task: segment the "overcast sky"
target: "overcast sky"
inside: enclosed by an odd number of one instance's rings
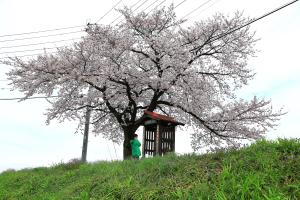
[[[267,99],[272,99],[274,109],[284,108],[288,113],[282,117],[276,130],[270,130],[267,134],[267,138],[272,139],[279,137],[300,137],[299,125],[300,113],[300,68],[299,64],[300,28],[300,1],[251,25],[251,29],[256,32],[256,36],[260,39],[256,47],[259,51],[256,57],[249,59],[249,65],[256,73],[254,80],[250,81],[249,85],[240,90],[238,94],[244,98],[250,98],[254,95]],[[101,19],[106,12],[119,1],[86,0],[82,1],[74,0],[0,0],[0,58],[7,56],[35,54],[43,52],[35,49],[59,47],[76,41],[85,33],[79,32],[83,27],[43,33],[12,36],[3,36],[5,35],[74,26],[84,25],[88,22],[94,23],[100,19],[99,23],[109,24],[120,15],[114,10]],[[22,102],[0,100],[0,172],[9,168],[19,169],[30,167],[47,166],[61,162],[65,162],[73,158],[79,158],[81,154],[82,134],[74,134],[76,129],[76,122],[68,122],[60,123],[53,121],[48,127],[45,123],[46,118],[44,114],[49,104],[43,99],[29,100]],[[195,12],[188,16],[188,24],[198,20],[207,18],[217,12],[222,12],[229,15],[238,10],[244,11],[244,15],[254,18],[274,9],[290,1],[288,0],[205,0],[187,0],[175,10],[179,18],[184,16],[202,4],[208,2]],[[121,159],[122,155],[121,147],[99,137],[90,136],[88,148],[88,161]],[[10,91],[7,83],[5,73],[11,68],[0,63],[0,98],[22,97],[22,94],[15,91]],[[176,153],[192,153],[189,136],[186,132],[178,131],[176,135]],[[143,3],[136,12],[143,10],[149,6],[148,11],[160,3],[167,6],[172,2],[176,5],[183,0],[158,0],[152,7],[155,0],[143,0],[133,8],[136,8]],[[23,40],[7,41],[8,40],[62,33],[77,32],[77,33]],[[125,5],[130,6],[139,0],[124,0],[119,4],[119,8]],[[29,44],[49,42],[50,41],[62,41],[58,42],[31,46],[15,47],[9,47]],[[3,53],[16,51],[25,51],[17,53]],[[48,49],[49,52],[56,49]],[[141,135],[141,128],[138,133]]]

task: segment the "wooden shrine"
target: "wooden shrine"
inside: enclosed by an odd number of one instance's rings
[[[167,153],[168,152],[174,152],[175,150],[175,127],[178,125],[184,125],[183,123],[175,121],[172,117],[167,116],[156,113],[155,112],[145,111],[144,120],[144,124],[143,122],[144,128],[143,136],[142,151],[142,156],[145,157],[146,155],[151,156],[159,155],[161,156]]]

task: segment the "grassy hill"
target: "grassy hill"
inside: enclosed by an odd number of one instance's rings
[[[261,141],[248,147],[237,150],[230,150],[202,155],[189,155],[181,156],[171,155],[138,161],[108,162],[102,162],[90,164],[81,164],[77,162],[72,162],[65,164],[61,164],[48,168],[25,169],[20,171],[8,171],[0,174],[0,199],[19,199],[56,200],[69,199],[182,199],[220,199],[224,200],[263,199],[273,200],[292,199],[300,199],[300,140],[280,140],[276,142]]]

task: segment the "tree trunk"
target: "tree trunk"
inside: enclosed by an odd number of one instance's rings
[[[135,132],[137,129],[138,128],[130,127],[125,127],[124,129],[123,127],[124,134],[123,151],[123,157],[124,161],[126,159],[130,159],[132,154],[132,148],[131,150],[130,139],[131,141],[134,137]]]

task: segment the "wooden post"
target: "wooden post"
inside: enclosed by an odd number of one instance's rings
[[[145,149],[146,135],[146,128],[144,125],[143,130],[143,135],[142,150],[142,158],[146,157],[145,156]]]
[[[175,154],[175,138],[176,128],[174,125],[174,128],[172,130],[172,150]]]
[[[160,141],[159,143],[160,139],[160,126],[161,125],[157,124],[157,127],[155,141],[155,155],[160,155],[159,152],[160,152],[159,148],[160,146],[159,145]]]

